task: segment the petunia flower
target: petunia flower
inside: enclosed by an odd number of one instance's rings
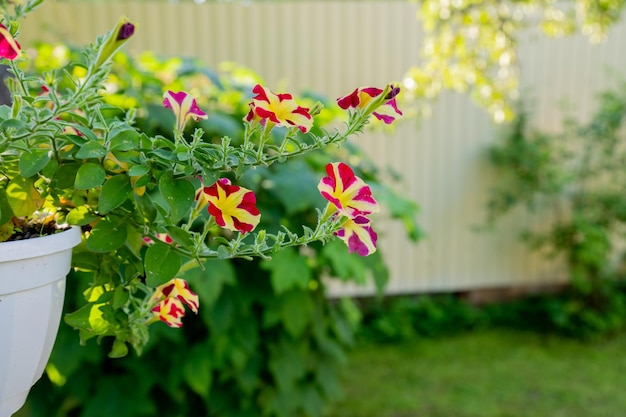
[[[0,58],[5,58],[10,60],[14,60],[20,54],[21,48],[18,42],[14,38],[6,27],[0,23]]]
[[[362,110],[368,107],[373,100],[377,99],[383,94],[384,90],[373,87],[363,87],[356,89],[348,95],[337,99],[337,103],[342,109],[357,108]],[[387,124],[392,123],[395,119],[403,114],[398,108],[395,98],[400,91],[399,87],[393,87],[386,95],[381,103],[372,113],[376,118]]]
[[[260,118],[262,122],[267,121],[279,126],[292,127],[298,127],[304,134],[312,128],[313,120],[308,108],[299,106],[293,98],[291,94],[276,94],[258,84],[252,90],[255,95],[250,105],[251,109],[246,118],[247,121],[252,121],[256,117]]]
[[[172,110],[176,117],[176,129],[178,132],[182,132],[188,120],[192,118],[196,121],[199,119],[207,119],[207,114],[198,107],[195,98],[186,92],[174,92],[169,90],[164,93],[163,106]]]
[[[260,213],[256,206],[256,197],[251,190],[233,184],[226,178],[222,178],[217,180],[214,184],[208,187],[204,187],[203,191],[209,203],[208,208],[209,213],[214,217],[217,224],[222,227],[232,231],[238,231],[242,233],[246,233],[252,231],[258,224],[260,220]]]
[[[182,319],[185,314],[184,306],[179,299],[168,297],[161,301],[151,310],[156,317],[171,327],[179,328],[183,326]]]
[[[355,252],[361,256],[368,256],[376,251],[377,234],[371,229],[370,221],[367,217],[359,215],[352,219],[347,220],[342,226],[342,229],[338,230],[335,235],[344,241],[348,247],[349,253]]]
[[[199,308],[199,297],[190,288],[186,280],[175,278],[157,287],[152,299],[157,300],[163,300],[169,298],[175,298],[186,305],[195,313],[197,313]]]
[[[342,162],[330,163],[326,166],[327,177],[323,177],[318,185],[318,189],[324,198],[334,205],[340,213],[348,217],[352,218],[358,215],[364,215],[380,211],[379,205],[373,197],[369,186],[360,178],[354,175],[353,170],[346,164]]]

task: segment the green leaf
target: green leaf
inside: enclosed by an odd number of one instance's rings
[[[144,175],[149,172],[150,168],[148,166],[142,165],[134,165],[128,170],[128,175],[132,177],[135,176],[140,176]]]
[[[23,121],[18,119],[10,118],[9,119],[3,120],[0,124],[0,129],[4,131],[10,128],[20,129],[24,129],[27,128],[27,124]]]
[[[307,385],[303,390],[301,394],[303,408],[308,416],[316,416],[318,417],[323,415],[324,407],[324,401],[315,386],[311,385]]]
[[[12,108],[5,104],[1,104],[3,105],[0,105],[0,120],[10,119],[11,115]]]
[[[157,215],[157,211],[149,195],[147,193],[139,197],[139,195],[134,193],[134,198],[136,207],[140,213],[142,217],[143,223],[151,223],[155,219]]]
[[[19,160],[19,167],[21,175],[26,178],[30,177],[36,174],[46,166],[50,160],[51,155],[49,149],[33,149],[28,152],[22,153]]]
[[[101,260],[100,255],[92,252],[86,251],[80,251],[72,254],[72,264],[77,268],[86,271],[95,271],[99,269],[101,265]]]
[[[362,258],[355,254],[349,254],[343,242],[337,240],[333,240],[325,245],[321,251],[321,255],[330,261],[330,264],[333,269],[332,274],[335,276],[340,278],[345,281],[352,280],[360,284],[366,283],[367,277],[367,269]]]
[[[181,266],[181,259],[179,255],[173,251],[170,245],[157,242],[150,246],[146,252],[144,262],[146,274],[146,284],[152,288],[165,283],[176,276]]]
[[[97,187],[103,184],[106,178],[106,173],[103,167],[98,164],[92,163],[84,163],[79,169],[76,175],[75,182],[75,187],[78,189],[85,190]]]
[[[56,159],[52,158],[51,158],[43,169],[40,171],[42,175],[48,178],[52,178],[56,175],[57,171],[59,168],[59,163]]]
[[[13,216],[13,212],[7,198],[5,189],[0,189],[0,225],[7,223]]]
[[[116,287],[114,292],[112,306],[114,309],[118,309],[125,306],[128,301],[130,297],[130,295],[128,291],[122,286],[117,286],[119,287]]]
[[[99,211],[103,214],[105,214],[119,206],[130,197],[133,192],[129,177],[125,175],[118,175],[112,177],[104,183],[101,190],[99,200]]]
[[[210,354],[206,346],[202,345],[196,345],[187,352],[184,365],[183,366],[183,377],[185,381],[193,391],[202,397],[207,397],[210,391],[212,380],[212,367]]]
[[[74,187],[76,175],[82,164],[76,163],[69,163],[60,165],[57,170],[54,178],[54,182],[53,187],[60,189],[64,189]]]
[[[86,242],[88,249],[94,252],[102,253],[115,250],[121,247],[125,242],[127,235],[127,229],[122,220],[105,218],[97,223],[91,231]]]
[[[28,216],[41,207],[44,201],[39,192],[34,188],[32,179],[17,177],[16,176],[8,185],[6,189],[6,195],[8,203],[15,216]]]
[[[306,289],[309,281],[312,277],[312,272],[310,268],[307,264],[306,258],[299,255],[295,249],[291,248],[287,248],[272,256],[272,260],[265,260],[260,263],[261,268],[270,272],[272,287],[277,295],[293,288]]]
[[[301,336],[307,326],[312,320],[314,309],[314,304],[311,298],[307,292],[297,289],[293,289],[288,292],[283,294],[279,301],[280,303],[280,315],[286,330],[292,337],[297,338]]]
[[[86,330],[89,329],[89,320],[91,309],[94,304],[90,303],[86,305],[75,311],[64,316],[64,321],[70,326],[77,329],[82,329]]]
[[[108,355],[111,358],[118,358],[125,357],[128,353],[128,347],[124,340],[123,340],[116,338]]]
[[[179,227],[175,226],[166,226],[167,234],[171,237],[173,241],[183,246],[194,246],[194,240],[192,234],[185,230]]]
[[[101,305],[99,305],[92,303],[88,303],[76,311],[65,315],[63,320],[69,325],[77,329],[81,330],[81,340],[84,341],[99,334],[105,334],[109,326],[102,318],[102,314],[100,310]]]
[[[302,359],[307,356],[305,344],[301,340],[293,341],[283,340],[282,342],[273,346],[268,366],[281,391],[292,391],[297,382],[306,375],[306,364]]]
[[[179,180],[173,179],[172,175],[168,173],[163,175],[159,181],[159,189],[170,210],[171,222],[175,223],[187,215],[195,201],[195,189],[191,182],[183,179]]]
[[[66,218],[66,219],[69,224],[82,226],[90,223],[99,218],[99,217],[90,212],[89,208],[86,206],[80,206],[70,210]]]
[[[76,124],[72,126],[83,135],[88,141],[88,143],[98,143],[99,138],[94,134],[92,130],[85,126],[84,126],[80,123]]]
[[[136,149],[139,147],[139,142],[140,134],[133,129],[124,129],[115,134],[111,139],[110,144],[110,150],[113,151],[113,150],[126,151]]]
[[[101,158],[106,155],[106,151],[104,147],[100,143],[93,141],[94,142],[89,142],[82,146],[77,152],[75,157],[79,159]]]

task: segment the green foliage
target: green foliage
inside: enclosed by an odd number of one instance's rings
[[[363,323],[359,335],[366,340],[378,342],[401,342],[423,337],[435,337],[453,334],[482,326],[486,322],[487,318],[482,311],[460,298],[450,294],[440,295],[402,296],[395,298],[389,298],[382,301],[371,301],[363,306]]]
[[[90,288],[85,292],[86,320],[71,320],[83,339],[114,337],[114,356],[124,353],[125,342],[140,354],[149,334],[145,328],[155,322],[154,307],[158,310],[168,302],[181,303],[185,297],[164,296],[159,300],[161,286],[179,277],[179,270],[189,271],[207,259],[270,258],[283,249],[329,242],[341,229],[350,227],[351,215],[342,215],[318,194],[317,185],[333,152],[313,154],[363,131],[374,111],[394,98],[399,90],[389,84],[365,105],[344,110],[328,99],[325,106],[312,94],[297,101],[288,94],[278,96],[255,82],[259,77],[238,67],[230,68],[229,76],[219,76],[194,62],[177,59],[161,61],[147,54],[135,65],[128,56],[114,54],[134,31],[134,25],[122,18],[113,30],[79,52],[55,47],[59,60],[49,62],[50,46],[40,49],[44,59],[30,59],[24,54],[2,58],[12,75],[8,80],[13,103],[0,109],[0,194],[5,225],[1,225],[5,237],[15,220],[30,220],[34,227],[52,217],[58,225],[74,219],[82,228],[84,241],[77,250],[77,267],[94,273]],[[268,211],[257,212],[257,200],[267,188],[282,205],[267,204]],[[17,19],[8,12],[17,8],[4,4],[5,20],[17,34]],[[307,155],[312,159],[297,161],[296,165],[276,168],[289,160]],[[414,214],[404,209],[393,214],[405,221]],[[160,314],[161,320],[174,319],[167,323],[178,326],[178,316]],[[209,196],[219,185],[230,188],[214,197]],[[114,303],[114,294],[125,292],[124,303]],[[166,234],[173,241],[168,246],[157,241]],[[188,119],[207,119],[194,129]],[[298,220],[283,222],[284,214],[295,216]],[[262,227],[256,228],[262,216]]]
[[[525,117],[520,118],[502,144],[491,149],[491,160],[499,171],[500,182],[489,203],[489,218],[494,221],[516,206],[526,207],[547,220],[541,226],[524,231],[524,238],[531,247],[544,251],[552,257],[560,257],[566,262],[575,292],[570,300],[556,304],[552,317],[560,327],[583,333],[614,329],[623,326],[623,318],[615,319],[614,315],[621,316],[623,300],[620,296],[613,296],[615,281],[623,278],[625,252],[622,245],[626,223],[626,172],[624,168],[626,161],[626,138],[624,127],[626,120],[626,85],[617,90],[599,94],[599,108],[587,123],[582,124],[572,120],[566,121],[562,134],[549,134],[528,131]]]
[[[578,287],[572,286],[555,293],[525,296],[515,300],[497,301],[480,305],[472,304],[459,295],[449,294],[434,294],[392,297],[381,300],[363,300],[359,303],[363,317],[357,336],[359,340],[381,344],[406,342],[418,339],[438,338],[485,328],[505,328],[588,341],[605,339],[626,328],[626,285],[622,282],[605,280],[591,293],[583,293]]]
[[[352,346],[359,317],[358,309],[348,300],[329,301],[326,296],[325,279],[365,282],[372,278],[381,289],[389,274],[379,251],[366,258],[349,253],[341,241],[311,242],[305,247],[285,249],[271,254],[272,258],[204,260],[201,269],[183,263],[178,276],[185,278],[200,297],[201,305],[198,316],[186,316],[182,329],[171,329],[160,323],[150,326],[148,341],[140,358],[133,355],[113,360],[106,353],[117,352],[115,342],[104,339],[98,345],[93,339],[78,349],[75,332],[63,325],[46,373],[31,393],[23,414],[30,417],[102,417],[106,416],[137,417],[159,414],[184,417],[189,416],[322,416],[327,409],[328,402],[340,392],[338,373],[345,360],[345,351]],[[199,64],[178,59],[161,59],[147,53],[135,59],[122,54],[115,57],[112,75],[120,89],[105,97],[106,102],[131,103],[139,106],[136,122],[144,132],[167,134],[160,103],[162,89],[174,88],[163,80],[172,80],[181,90],[193,85],[200,90],[199,105],[211,110],[214,117],[200,123],[207,137],[219,137],[235,128],[248,111],[250,80],[258,81],[258,75],[242,68],[231,67],[220,73],[211,72]],[[351,156],[358,174],[388,201],[400,204],[394,213],[414,236],[420,236],[415,220],[416,206],[378,180],[379,173],[354,146],[340,148],[332,147],[278,164],[258,167],[241,176],[240,184],[254,191],[259,209],[263,212],[260,225],[270,233],[279,233],[279,227],[297,228],[314,221],[321,198],[316,186],[327,162],[333,158]],[[170,258],[171,246],[156,241],[143,255],[149,284],[157,284],[171,277],[175,260]],[[132,264],[102,269],[98,274],[75,272],[69,279],[65,311],[73,311],[84,303],[84,290],[90,281],[100,282],[100,274],[131,274]],[[157,184],[164,201],[158,208],[173,216],[188,209],[179,194],[187,195],[185,183],[179,183],[164,173]],[[123,234],[124,223],[101,222],[92,231],[96,248],[106,249],[106,245],[117,246],[119,241],[108,242],[98,238],[98,228],[115,228]],[[143,216],[154,217],[154,208],[139,196],[134,196]],[[67,319],[93,324],[89,306]],[[188,239],[185,230],[171,226],[167,232],[176,242]],[[74,257],[79,266],[95,261],[92,253],[79,252]],[[335,108],[328,104],[320,115],[331,121]],[[126,301],[114,297],[111,301],[116,305]],[[40,50],[45,52],[51,45],[41,45]]]

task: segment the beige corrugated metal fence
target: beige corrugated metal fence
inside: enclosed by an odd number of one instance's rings
[[[158,2],[65,3],[48,0],[46,4],[23,23],[21,41],[25,47],[33,39],[65,40],[75,43],[88,42],[107,30],[124,14],[139,24],[136,34],[128,48],[132,51],[153,50],[158,53],[200,57],[213,68],[223,61],[232,61],[248,66],[265,78],[267,86],[275,91],[311,89],[332,97],[340,96],[357,86],[381,85],[401,79],[406,70],[417,63],[421,34],[415,4],[399,1],[358,1],[173,4]],[[485,149],[500,137],[501,132],[467,97],[450,93],[443,95],[433,109],[433,117],[423,122],[419,129],[411,122],[400,125],[393,134],[368,133],[357,139],[380,166],[390,165],[405,176],[401,190],[422,205],[419,221],[428,236],[416,246],[408,242],[400,225],[379,218],[376,226],[381,236],[380,246],[391,266],[392,278],[387,292],[462,290],[494,286],[556,282],[563,279],[562,269],[555,263],[548,263],[528,251],[516,238],[521,226],[532,220],[521,212],[502,221],[496,232],[476,232],[484,217],[484,204],[495,175],[486,162]],[[536,126],[548,129],[557,129],[562,118],[557,106],[564,98],[572,103],[575,113],[583,117],[593,109],[592,95],[613,84],[604,71],[609,67],[623,76],[626,72],[626,24],[622,23],[612,29],[607,42],[593,46],[583,38],[552,39],[530,34],[521,40],[522,92],[532,92]],[[370,288],[343,287],[333,289],[337,293],[372,293]]]

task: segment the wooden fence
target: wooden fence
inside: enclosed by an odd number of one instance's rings
[[[417,4],[400,1],[331,1],[180,3],[125,1],[97,3],[48,1],[22,24],[20,41],[24,47],[34,39],[60,40],[76,43],[88,42],[108,30],[122,14],[137,22],[137,33],[128,46],[130,51],[152,50],[160,54],[200,57],[212,68],[224,61],[233,61],[250,67],[266,80],[266,85],[275,91],[311,89],[335,98],[357,86],[380,85],[402,79],[406,70],[418,62],[421,32],[416,16]],[[506,218],[494,232],[479,232],[475,229],[484,219],[485,202],[496,175],[486,162],[486,149],[502,136],[501,128],[492,125],[484,111],[476,107],[466,96],[449,93],[442,96],[433,108],[433,116],[417,126],[410,121],[400,125],[392,135],[370,132],[357,139],[379,165],[393,167],[405,177],[400,189],[420,204],[419,222],[428,236],[415,246],[405,238],[402,226],[379,216],[375,225],[381,236],[380,245],[391,267],[389,293],[460,290],[505,286],[561,282],[565,278],[559,262],[548,262],[529,252],[516,237],[523,225],[537,221],[520,211]],[[593,108],[593,95],[600,90],[615,85],[605,70],[610,69],[623,76],[626,72],[626,24],[622,23],[612,29],[606,42],[594,46],[581,36],[553,40],[530,32],[520,44],[522,94],[533,99],[534,122],[538,128],[557,130],[562,117],[558,104],[567,99],[577,117],[585,118]],[[370,294],[371,287],[337,286],[332,290],[337,294]]]

